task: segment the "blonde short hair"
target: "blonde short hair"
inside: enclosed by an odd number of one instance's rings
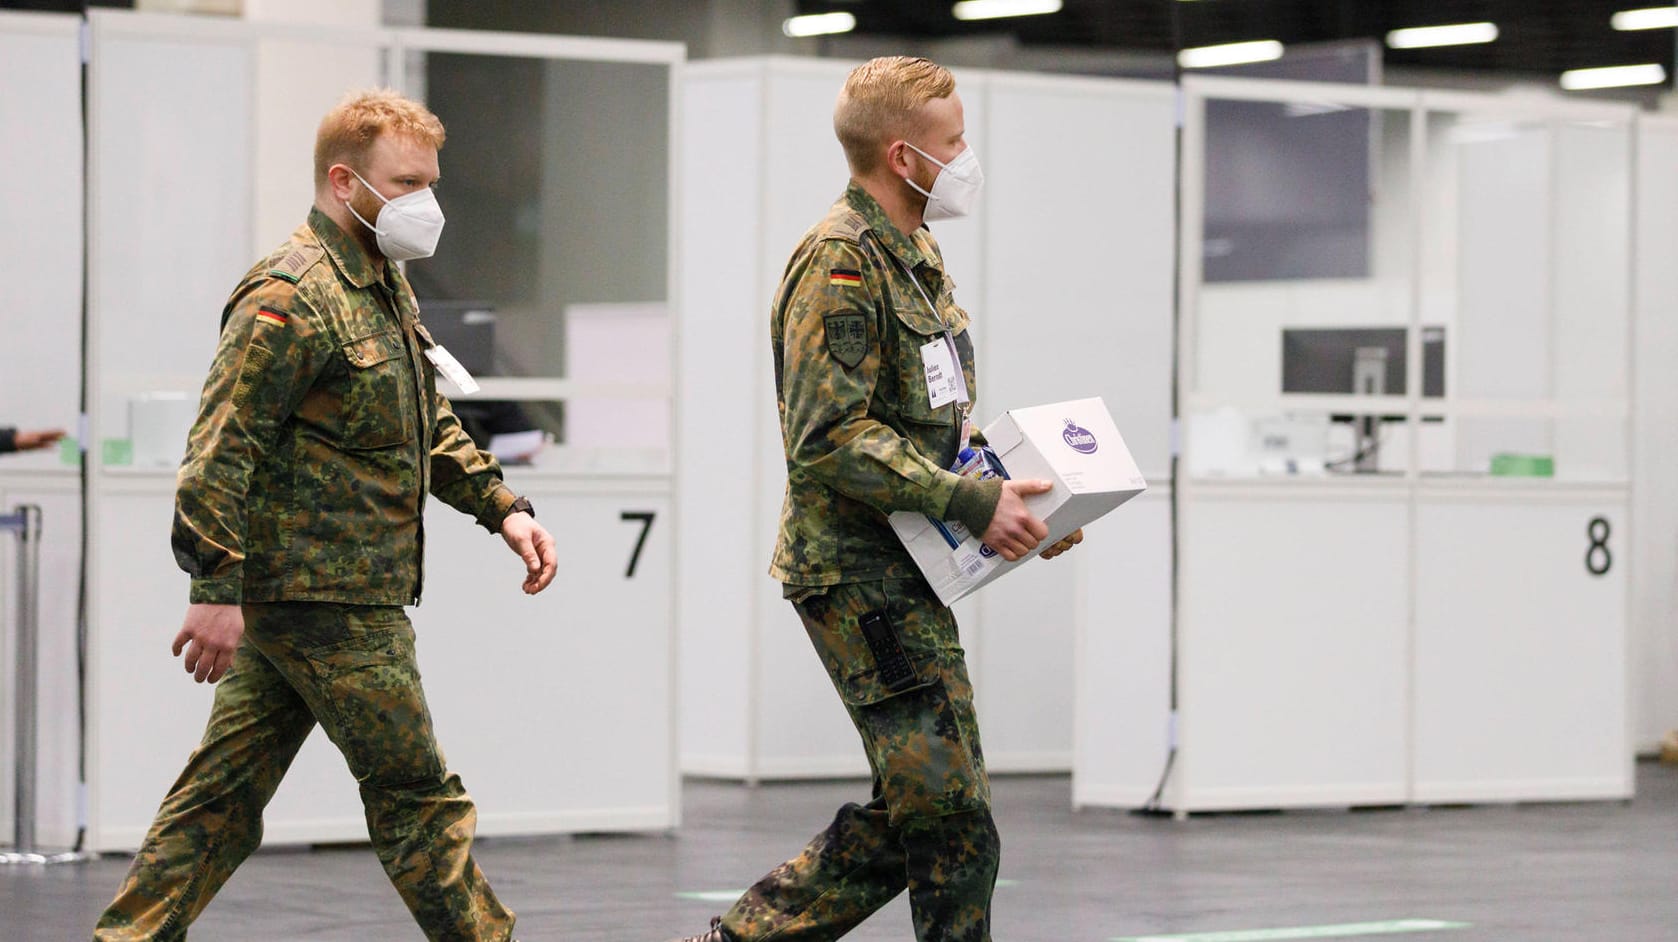
[[[923,58],[893,56],[875,58],[855,68],[849,75],[839,96],[834,113],[834,127],[852,172],[859,175],[872,172],[882,157],[881,146],[914,131],[913,123],[920,108],[932,99],[949,97],[955,90],[955,79],[947,69]]]
[[[317,189],[326,184],[328,168],[338,163],[361,164],[374,141],[384,134],[397,134],[440,150],[445,140],[445,132],[441,120],[423,105],[390,89],[377,88],[350,93],[324,117],[318,129],[314,153],[314,174]]]

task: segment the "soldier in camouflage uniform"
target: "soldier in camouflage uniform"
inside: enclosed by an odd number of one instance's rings
[[[847,804],[799,855],[766,875],[694,942],[835,939],[904,890],[909,892],[916,938],[924,942],[982,942],[990,939],[990,902],[1000,855],[969,679],[952,612],[937,599],[888,523],[887,514],[902,509],[960,521],[1010,561],[1033,551],[1048,532],[1021,499],[1049,489],[1049,481],[970,480],[948,472],[964,438],[975,377],[968,314],[956,303],[937,243],[922,220],[960,215],[963,185],[975,196],[977,171],[963,138],[962,108],[949,72],[926,60],[897,57],[872,60],[851,73],[835,109],[835,126],[853,176],[844,195],[796,247],[773,305],[771,335],[788,482],[772,575],[781,582],[860,735],[873,773],[873,797],[865,804]],[[928,382],[929,364],[956,366],[964,381],[955,395]],[[1082,538],[1080,532],[1043,552],[1055,556]]]
[[[189,613],[173,647],[198,682],[221,680],[204,737],[165,800],[116,898],[99,920],[95,940],[178,940],[261,838],[263,809],[317,721],[341,751],[360,786],[371,841],[389,878],[430,940],[507,940],[515,923],[471,858],[476,809],[435,741],[416,663],[413,631],[403,608],[421,595],[424,500],[432,494],[500,535],[525,561],[524,592],[540,592],[554,578],[554,541],[503,483],[498,463],[465,436],[435,382],[437,356],[408,283],[393,260],[429,255],[442,221],[428,188],[436,181],[443,126],[423,106],[387,91],[354,94],[326,116],[316,141],[316,206],[290,239],[249,271],[224,309],[221,336],[179,477],[172,542],[178,562],[191,576]]]

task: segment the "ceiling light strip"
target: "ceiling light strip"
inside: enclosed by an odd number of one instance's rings
[[[953,5],[951,13],[956,19],[966,21],[1058,13],[1063,5],[1061,0],[962,0]]]
[[[1623,31],[1646,30],[1668,28],[1678,28],[1678,5],[1620,11],[1612,15],[1610,22],[1613,29]]]
[[[1661,84],[1667,79],[1666,69],[1661,64],[1641,64],[1635,65],[1570,70],[1561,75],[1560,84],[1563,89],[1572,91]]]
[[[1213,68],[1269,61],[1281,58],[1285,49],[1281,42],[1272,39],[1182,49],[1178,54],[1178,63],[1184,69]]]
[[[782,31],[787,37],[802,38],[851,32],[855,27],[857,18],[850,12],[833,12],[829,13],[794,16],[783,21]]]
[[[1388,33],[1386,39],[1387,46],[1394,49],[1411,49],[1493,43],[1499,36],[1498,26],[1490,22],[1469,23],[1398,29]]]

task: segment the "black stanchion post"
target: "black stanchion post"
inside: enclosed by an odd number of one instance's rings
[[[11,514],[0,515],[0,530],[13,532],[18,539],[15,712],[15,748],[14,765],[15,797],[14,842],[11,853],[0,854],[0,864],[48,864],[86,859],[90,856],[74,852],[51,855],[42,854],[37,847],[36,829],[37,817],[36,788],[37,782],[39,590],[42,525],[42,511],[38,505],[18,505]]]

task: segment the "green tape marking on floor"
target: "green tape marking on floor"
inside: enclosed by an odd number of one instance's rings
[[[1115,937],[1111,942],[1271,942],[1275,940],[1330,939],[1437,931],[1468,928],[1470,924],[1426,919],[1407,919],[1394,921],[1250,930],[1244,930],[1180,934]]]
[[[676,898],[686,900],[706,902],[731,903],[740,898],[747,891],[744,889],[680,892],[675,894]]]

